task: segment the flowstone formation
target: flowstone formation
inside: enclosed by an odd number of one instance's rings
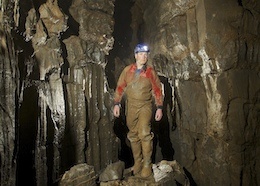
[[[113,118],[111,114],[112,98],[112,91],[109,89],[104,70],[107,62],[106,57],[112,48],[114,40],[112,36],[113,26],[113,15],[114,1],[100,1],[95,3],[91,1],[78,1],[76,0],[71,2],[69,7],[57,1],[48,1],[40,5],[38,10],[36,6],[29,10],[25,25],[25,38],[28,43],[30,40],[33,48],[33,58],[36,63],[32,65],[39,71],[39,79],[34,81],[38,94],[39,117],[36,135],[35,154],[35,161],[36,179],[37,185],[45,185],[52,183],[58,182],[64,171],[74,164],[87,163],[94,166],[96,172],[110,163],[117,160],[117,147],[116,138],[113,132]],[[70,19],[74,20],[79,25],[78,32],[71,33],[72,30],[77,28],[70,28]],[[30,81],[30,74],[27,74],[26,81]],[[68,8],[63,12],[62,7]],[[51,139],[52,145],[48,145]],[[62,37],[63,33],[67,37]],[[69,37],[66,32],[70,33]],[[27,66],[27,69],[32,67]],[[48,176],[52,174],[51,178]]]

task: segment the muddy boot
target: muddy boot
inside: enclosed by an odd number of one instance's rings
[[[142,154],[141,150],[142,150],[141,142],[139,141],[135,142],[131,142],[131,147],[133,155],[134,161],[134,166],[132,168],[134,176],[135,174],[136,176],[139,172],[140,173],[142,166]]]
[[[152,164],[151,160],[152,152],[152,139],[148,139],[150,140],[142,140],[142,147],[143,161],[143,165],[141,173],[141,177],[146,178],[152,175]]]

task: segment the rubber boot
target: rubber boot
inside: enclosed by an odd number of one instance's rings
[[[136,174],[140,173],[142,166],[142,149],[141,142],[139,141],[135,142],[131,142],[131,147],[133,155],[134,161],[134,166],[132,167],[133,173],[134,175],[138,175]]]
[[[143,165],[141,173],[141,177],[145,178],[149,177],[152,173],[152,163],[151,159],[152,153],[152,139],[148,139],[150,140],[144,140],[141,142],[142,144],[143,163]]]

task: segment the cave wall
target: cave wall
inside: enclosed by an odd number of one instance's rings
[[[189,0],[183,1],[177,0],[173,2],[169,0],[159,1],[155,0],[149,1],[137,1],[132,9],[133,15],[140,14],[140,8],[144,14],[133,25],[134,34],[138,32],[136,28],[142,28],[143,40],[151,45],[151,53],[150,60],[161,76],[167,77],[173,91],[172,97],[174,106],[171,111],[177,126],[176,130],[170,132],[176,158],[192,176],[194,182],[200,185],[259,185],[259,179],[259,124],[259,92],[260,88],[259,59],[259,3],[254,1],[219,1]],[[133,41],[138,37],[133,36]]]
[[[0,78],[0,143],[0,185],[15,185],[16,180],[17,156],[17,119],[16,121],[17,111],[16,106],[18,103],[19,82],[18,80],[19,76],[19,72],[17,64],[17,57],[12,34],[13,34],[13,28],[18,25],[19,14],[17,11],[13,11],[18,5],[18,1],[1,1],[0,4],[1,9],[0,12]]]

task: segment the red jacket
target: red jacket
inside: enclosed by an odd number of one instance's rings
[[[147,65],[146,64],[145,68],[140,70],[138,74],[137,69],[137,67],[135,63],[124,68],[119,78],[115,92],[114,101],[115,104],[119,104],[121,101],[123,94],[126,93],[127,100],[132,101],[130,100],[137,101],[151,101],[153,95],[155,102],[156,106],[162,108],[163,104],[163,100],[162,89],[161,83],[155,71],[151,66]]]

